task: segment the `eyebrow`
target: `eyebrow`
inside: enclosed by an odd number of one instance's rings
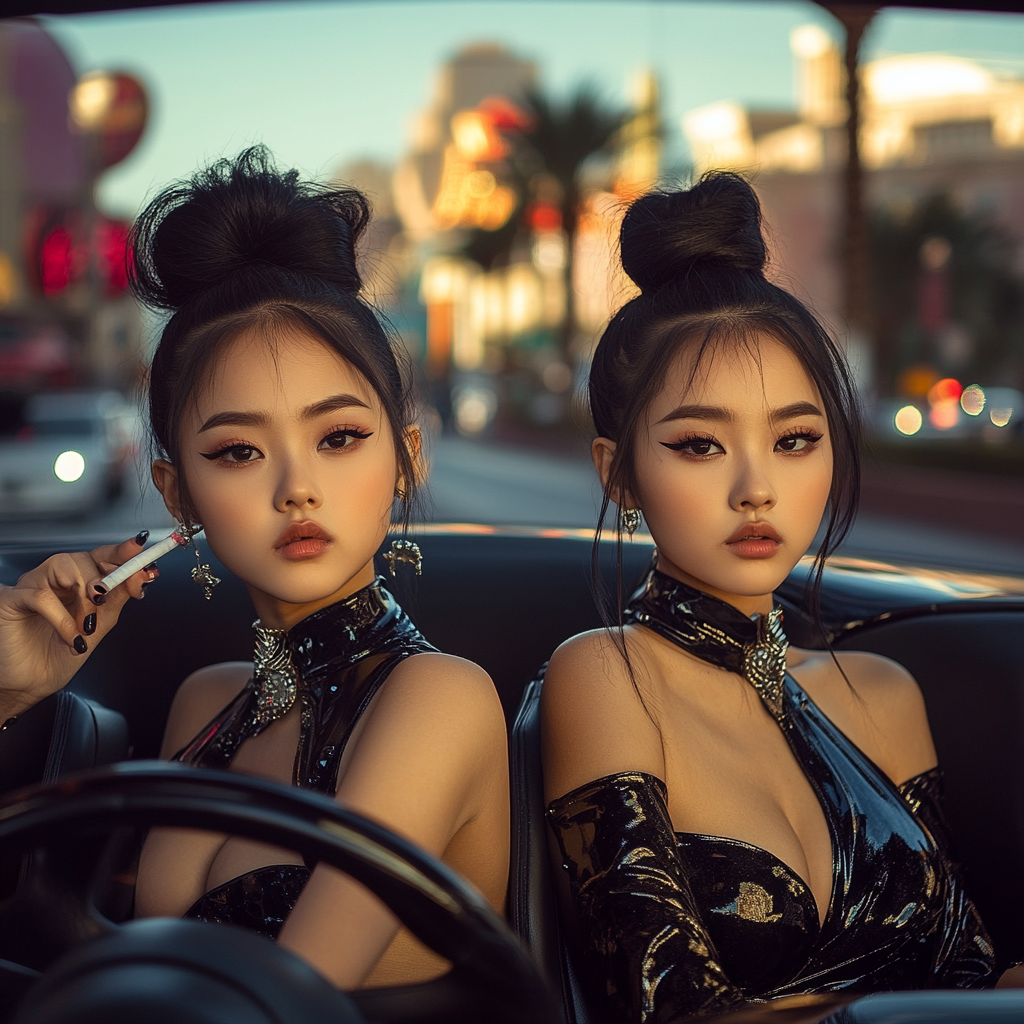
[[[690,404],[677,407],[660,420],[658,424],[684,419],[697,419],[722,422],[730,422],[733,418],[732,413],[727,409],[720,407],[697,405]],[[790,419],[805,415],[823,417],[822,412],[812,402],[800,401],[771,411],[769,417],[774,422]]]
[[[270,425],[270,417],[266,412],[256,411],[225,411],[213,415],[202,424],[197,433],[201,433],[220,426],[235,426],[266,427]],[[354,407],[369,408],[366,402],[354,395],[345,393],[331,396],[305,407],[300,413],[300,419],[308,420],[339,409]]]

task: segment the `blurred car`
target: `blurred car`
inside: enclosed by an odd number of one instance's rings
[[[135,453],[132,424],[136,415],[120,394],[113,391],[91,392],[46,392],[32,396],[25,405],[24,424],[13,437],[0,439],[0,519],[63,516],[82,514],[117,498],[122,490],[125,470]]]

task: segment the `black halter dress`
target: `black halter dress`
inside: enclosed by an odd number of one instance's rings
[[[832,844],[833,886],[823,925],[808,884],[770,852],[736,839],[672,831],[665,782],[644,772],[623,773],[596,780],[554,801],[547,809],[582,932],[598,976],[605,980],[616,1022],[667,1022],[793,994],[990,986],[997,980],[992,944],[949,856],[947,833],[941,807],[941,771],[935,768],[896,786],[821,711],[786,669],[781,607],[751,620],[729,605],[654,570],[628,606],[626,621],[648,628],[700,658],[742,675],[756,690],[782,732],[822,806]]]
[[[173,760],[203,768],[228,768],[244,740],[257,735],[300,700],[301,730],[293,770],[293,784],[333,796],[341,759],[355,725],[394,668],[409,656],[437,650],[425,640],[379,579],[347,598],[315,612],[288,631],[267,629],[256,621],[255,673],[240,693]],[[275,939],[311,874],[309,865],[270,865],[232,879],[202,895],[184,916],[210,922],[235,924]]]

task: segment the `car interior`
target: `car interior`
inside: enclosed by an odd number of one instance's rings
[[[859,568],[840,559],[825,574],[822,594],[823,626],[836,649],[870,650],[893,658],[908,668],[922,686],[947,788],[947,810],[968,885],[1004,962],[1024,958],[1024,883],[1018,867],[1024,860],[1024,655],[1018,638],[1024,633],[1024,599],[972,581],[958,587],[953,573],[938,582],[924,574],[868,562]],[[477,661],[489,672],[500,694],[509,728],[513,797],[512,865],[508,901],[508,920],[553,993],[555,1019],[582,1023],[603,1020],[594,979],[586,977],[577,940],[558,909],[565,898],[548,851],[540,758],[538,671],[557,645],[572,634],[600,626],[590,576],[592,547],[584,531],[431,527],[419,540],[425,557],[422,577],[401,569],[389,585],[431,642],[444,650]],[[4,789],[58,781],[84,768],[156,758],[169,705],[178,685],[192,671],[209,663],[250,658],[252,609],[242,583],[228,576],[209,603],[188,579],[186,551],[167,556],[159,583],[142,602],[130,602],[115,629],[66,689],[29,710],[0,748]],[[20,871],[6,850],[5,902],[0,910],[1,956],[22,989],[83,940],[131,921],[131,815],[98,839],[85,837],[29,856]],[[424,991],[355,999],[369,1020],[477,1019],[468,1002]],[[800,646],[824,645],[806,610],[807,569],[801,564],[779,591],[790,639]],[[53,551],[11,546],[0,552],[0,581],[9,582]],[[643,577],[654,548],[639,539],[622,547],[623,578],[629,586]],[[172,785],[171,779],[115,775],[103,784],[112,787]],[[613,586],[616,545],[605,541],[601,553],[604,586]],[[152,804],[136,812],[135,827],[151,822],[160,799],[150,794]],[[175,948],[188,949],[190,941],[174,937]],[[25,832],[16,849],[32,849]],[[68,820],[63,835],[75,834]]]
[[[419,527],[414,536],[425,558],[422,577],[401,566],[393,580],[381,558],[379,573],[428,640],[440,649],[476,662],[491,675],[508,725],[512,796],[512,851],[505,921],[446,866],[372,822],[317,794],[241,776],[156,762],[171,701],[180,683],[194,670],[220,661],[251,660],[253,610],[243,584],[211,560],[223,582],[208,603],[188,578],[190,553],[178,549],[161,562],[161,578],[142,601],[129,601],[118,623],[66,688],[22,714],[0,742],[0,1024],[170,1024],[185,1020],[199,1024],[442,1024],[606,1024],[601,981],[588,973],[545,821],[539,716],[543,664],[562,640],[601,625],[591,576],[592,531],[468,526]],[[808,565],[801,563],[779,590],[789,640],[797,646],[872,651],[903,664],[920,683],[945,780],[947,814],[966,882],[1005,967],[1024,956],[1024,585],[1002,588],[997,579],[836,558],[823,573],[819,620],[810,613]],[[454,965],[448,975],[423,985],[342,993],[289,951],[241,930],[185,920],[133,919],[133,887],[140,837],[153,825],[209,828],[284,846],[348,872],[375,893],[415,935]],[[899,993],[905,1000],[839,1011],[846,1022],[975,1020],[949,993]],[[122,538],[78,535],[37,544],[0,544],[0,584],[8,584],[56,551],[80,550]],[[614,589],[617,555],[627,589],[639,583],[652,559],[653,545],[640,535],[618,548],[613,540],[599,544],[600,585]],[[2,15],[64,14],[162,6],[167,0],[9,0]],[[853,996],[812,1007],[744,1009],[735,1021],[815,1021]],[[904,0],[903,6],[1015,10],[1014,4]],[[1019,1021],[1020,1003],[1004,1002],[983,1020]]]

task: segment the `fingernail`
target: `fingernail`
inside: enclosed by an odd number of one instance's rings
[[[139,547],[143,546],[148,539],[150,532],[149,530],[142,530],[135,536],[135,542]]]
[[[83,625],[83,632],[87,635],[91,635],[95,632],[97,617],[95,612],[89,614],[84,618]]]
[[[97,605],[102,605],[105,600],[105,593],[101,591],[93,594],[92,599],[93,603]]]
[[[85,654],[88,649],[86,642],[81,635],[77,635],[74,639],[73,643],[74,649],[78,654]]]
[[[143,567],[144,571],[153,571],[156,567],[156,562],[152,562],[147,565]]]

